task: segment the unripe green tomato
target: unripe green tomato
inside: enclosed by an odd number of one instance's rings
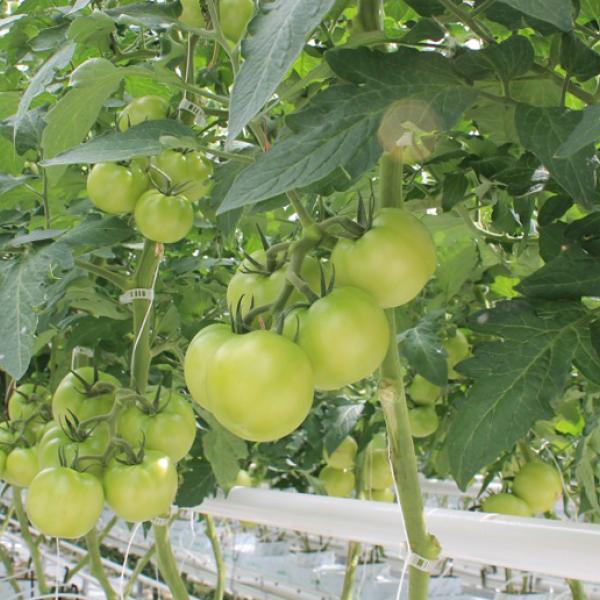
[[[6,482],[12,485],[23,488],[28,487],[33,479],[37,474],[39,470],[36,448],[15,448],[7,455],[3,477]]]
[[[441,393],[441,388],[420,375],[417,374],[408,388],[408,395],[415,404],[426,406],[435,404]]]
[[[211,165],[200,152],[190,152],[184,153],[173,150],[165,150],[159,155],[152,158],[152,163],[169,178],[171,185],[178,187],[177,193],[186,197],[191,202],[195,201],[206,195],[210,188],[210,176],[212,172]],[[161,178],[160,173],[153,172],[152,176],[155,183],[160,183]]]
[[[259,442],[274,441],[291,433],[303,422],[311,408],[313,399],[313,375],[309,360],[301,348],[282,336],[268,330],[257,330],[246,334],[233,336],[219,347],[208,365],[207,386],[210,410],[223,426],[242,439]]]
[[[560,498],[563,490],[561,477],[559,471],[553,466],[540,462],[532,462],[526,464],[517,474],[514,479],[512,488],[512,492],[527,503],[534,513],[543,513],[552,510],[557,502]]]
[[[446,340],[443,345],[447,353],[448,375],[448,379],[458,379],[463,376],[453,369],[454,366],[467,358],[470,354],[470,347],[467,338],[461,330],[457,329],[456,331],[456,335]]]
[[[8,404],[8,416],[11,421],[28,421],[24,434],[26,438],[30,443],[34,443],[40,434],[46,422],[51,416],[51,396],[49,390],[43,386],[37,384],[27,383],[17,387],[9,399]]]
[[[425,406],[414,408],[409,410],[409,418],[412,436],[415,438],[423,438],[433,434],[439,426],[439,419],[435,410],[433,407]]]
[[[182,7],[182,12],[179,17],[179,21],[188,27],[197,28],[206,28],[206,22],[203,15],[199,0],[180,0]]]
[[[253,479],[247,471],[243,469],[240,469],[237,475],[235,484],[238,486],[247,487],[252,487],[256,484]]]
[[[7,454],[4,450],[0,450],[0,478],[3,478],[4,473],[6,465]]]
[[[393,483],[393,474],[389,462],[387,450],[381,449],[369,449],[365,455],[364,472],[364,482],[367,488],[374,490],[382,490],[390,487]]]
[[[353,286],[361,289],[368,293],[384,308],[400,306],[415,298],[425,285],[435,270],[436,264],[435,244],[427,228],[415,217],[405,210],[396,208],[384,208],[375,215],[372,228],[356,240],[343,238],[338,241],[332,253],[332,262],[335,268],[336,284],[340,286]]]
[[[136,224],[141,233],[148,239],[156,242],[167,243],[174,243],[184,238],[189,232],[193,226],[194,212],[190,201],[182,195],[168,196],[156,190],[149,190],[140,197],[136,204],[134,213]]]
[[[331,293],[313,303],[305,313],[299,312],[299,322],[298,343],[310,359],[314,371],[315,387],[320,390],[333,390],[358,381],[371,375],[380,365],[386,355],[389,338],[389,328],[385,314],[372,297],[357,288],[347,287],[334,288]],[[297,320],[297,314],[291,317]]]
[[[75,539],[87,534],[95,525],[102,512],[104,501],[103,486],[93,474],[78,472],[70,468],[57,466],[45,469],[36,475],[28,490],[26,507],[28,516],[33,525],[47,536]]]
[[[485,498],[482,502],[482,509],[484,512],[516,516],[528,517],[532,516],[532,510],[526,502],[514,495],[509,493],[499,493]]]
[[[373,436],[369,443],[367,447],[367,452],[371,452],[374,450],[387,450],[387,438],[385,432],[379,432]]]
[[[125,132],[130,126],[132,127],[148,120],[161,120],[167,117],[169,109],[169,105],[167,101],[159,96],[148,95],[134,99],[124,109],[119,116],[118,121],[118,129]]]
[[[148,177],[137,165],[130,168],[113,163],[98,163],[91,170],[88,176],[86,187],[91,201],[96,207],[109,214],[129,213],[133,211],[136,201],[148,186]]]
[[[324,448],[324,458],[328,466],[338,469],[344,470],[353,468],[358,448],[358,445],[352,436],[347,436],[334,451],[329,456]]]
[[[211,411],[206,383],[209,364],[220,346],[234,335],[228,325],[218,323],[207,326],[197,333],[188,346],[184,361],[184,375],[187,387],[193,400],[207,410]]]
[[[223,33],[232,43],[237,44],[242,37],[251,18],[254,12],[254,4],[252,0],[219,0],[219,15],[220,25]]]
[[[392,489],[390,487],[380,490],[374,489],[368,490],[367,495],[367,499],[374,501],[384,502],[391,503],[395,502],[395,495]]]
[[[325,489],[328,496],[347,497],[354,491],[355,485],[355,476],[353,472],[354,471],[337,469],[330,466],[326,466],[320,471],[319,478]]]

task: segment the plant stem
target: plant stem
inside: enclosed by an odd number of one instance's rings
[[[220,544],[216,531],[214,520],[209,514],[204,515],[206,526],[206,533],[211,545],[216,565],[217,573],[217,581],[214,596],[214,600],[223,600],[225,589],[225,577],[226,575],[224,562]]]
[[[287,192],[287,196],[299,219],[303,227],[307,227],[315,223],[311,216],[302,203],[297,193],[294,190]]]
[[[154,524],[153,527],[158,566],[160,573],[170,590],[174,600],[189,600],[189,596],[184,582],[181,577],[174,557],[169,539],[169,532],[168,525],[162,525]]]
[[[123,597],[127,600],[130,596],[137,579],[156,551],[156,547],[153,545],[147,550],[143,556],[139,558],[133,571],[126,585],[123,593]]]
[[[66,575],[65,580],[67,582],[83,568],[87,565],[90,559],[89,553],[83,556],[73,568],[68,571]],[[113,516],[110,520],[100,532],[97,538],[97,542],[101,544],[102,540],[103,540],[118,521],[118,517]]]
[[[383,0],[358,0],[358,11],[357,18],[361,31],[381,31],[383,28]]]
[[[8,582],[16,593],[17,595],[21,595],[21,590],[17,580],[14,576],[14,567],[9,554],[3,546],[0,546],[0,560],[5,568],[6,576],[3,580]]]
[[[396,207],[401,206],[403,199],[403,167],[402,160],[386,152],[382,157],[380,165],[380,207]]]
[[[186,62],[185,67],[184,80],[186,84],[194,83],[194,76],[195,72],[194,57],[195,50],[198,38],[196,35],[189,33],[187,43]],[[183,123],[187,125],[193,125],[196,116],[191,112],[187,110],[180,111],[180,117]],[[186,98],[191,102],[195,102],[195,98],[192,94],[188,99],[187,96],[187,92],[184,92],[184,98]]]
[[[340,596],[340,600],[352,600],[354,585],[356,569],[359,561],[360,551],[360,544],[356,542],[349,542],[348,545],[346,567],[342,591]]]
[[[95,526],[86,534],[85,539],[90,562],[90,570],[92,574],[96,579],[105,593],[107,600],[117,600],[117,595],[111,585],[104,568],[101,557],[97,532]]]
[[[76,258],[74,262],[76,266],[85,270],[99,277],[101,277],[112,283],[116,286],[123,290],[127,289],[128,285],[128,278],[124,275],[115,272],[108,268],[88,262],[80,258]]]
[[[573,600],[586,600],[589,598],[585,592],[584,587],[580,581],[578,580],[567,579],[566,582],[570,588],[571,594]]]
[[[43,595],[48,594],[49,590],[47,585],[43,566],[38,547],[34,540],[29,528],[29,524],[22,501],[22,489],[13,485],[13,502],[15,510],[20,527],[20,532],[29,550],[35,573],[38,585],[39,593]]]
[[[45,220],[45,228],[48,229],[50,228],[50,212],[48,194],[48,179],[46,171],[44,168],[41,168],[42,186],[42,196],[44,212]]]

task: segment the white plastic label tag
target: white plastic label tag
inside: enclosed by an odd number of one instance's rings
[[[186,98],[183,98],[179,105],[179,110],[185,110],[193,114],[195,118],[194,120],[195,124],[200,125],[205,124],[206,120],[206,115],[203,109],[199,106],[192,102]]]

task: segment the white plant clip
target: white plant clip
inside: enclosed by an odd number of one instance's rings
[[[81,346],[75,346],[72,351],[71,356],[71,370],[75,370],[77,367],[77,360],[80,356],[84,356],[89,358],[93,358],[94,354],[93,350],[87,347]]]
[[[179,105],[179,110],[184,110],[189,112],[194,115],[194,123],[197,125],[204,125],[206,122],[206,115],[203,109],[199,106],[184,97],[181,101]]]
[[[154,298],[154,289],[150,288],[133,288],[128,290],[119,297],[119,302],[122,304],[128,304],[136,300],[148,300],[152,301]]]

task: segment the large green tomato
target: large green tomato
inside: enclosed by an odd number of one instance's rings
[[[159,120],[167,118],[169,109],[169,105],[167,101],[161,97],[150,95],[142,97],[136,98],[126,106],[119,116],[118,121],[118,129],[122,131],[148,120]]]
[[[28,487],[32,480],[37,474],[39,470],[39,465],[35,448],[16,448],[7,454],[3,479],[12,485],[20,487]]]
[[[393,489],[389,487],[381,490],[374,489],[367,491],[367,499],[374,501],[384,502],[391,503],[395,502],[395,495]]]
[[[235,311],[241,298],[241,310],[243,316],[249,311],[251,306],[257,307],[272,303],[277,299],[286,283],[286,275],[287,265],[284,265],[269,275],[253,272],[258,268],[245,258],[229,283],[227,290],[227,303],[231,310]],[[320,272],[319,261],[312,257],[307,257],[304,261],[300,273],[301,278],[305,280],[315,293],[320,292]],[[264,250],[257,250],[251,254],[251,258],[261,265],[266,265],[266,255]],[[300,292],[294,289],[288,301],[288,305],[307,300]]]
[[[415,404],[426,406],[435,404],[441,393],[441,388],[438,386],[430,382],[422,376],[417,374],[408,388],[408,395]]]
[[[235,44],[241,39],[254,12],[254,4],[252,0],[219,0],[219,16],[221,29],[226,37]]]
[[[422,406],[409,410],[409,418],[412,436],[416,438],[421,438],[426,437],[434,433],[439,426],[439,419],[434,408],[430,406]]]
[[[11,421],[29,421],[25,431],[25,437],[33,443],[43,428],[45,423],[51,416],[51,396],[49,390],[43,386],[36,384],[27,383],[17,387],[9,399],[8,404],[8,416]]]
[[[560,498],[563,490],[561,477],[558,470],[552,466],[541,462],[532,462],[526,464],[517,474],[514,479],[512,489],[513,494],[514,494],[526,502],[534,513],[543,513],[552,510],[557,502]]]
[[[117,431],[122,438],[134,447],[140,446],[143,442],[146,449],[161,451],[170,457],[173,462],[177,462],[187,455],[194,441],[196,433],[196,422],[193,409],[189,401],[179,394],[163,387],[160,394],[159,404],[157,412],[145,412],[143,408],[138,406],[130,406],[120,413],[117,420]],[[149,388],[145,395],[151,402],[156,394],[156,388]]]
[[[347,497],[354,491],[355,485],[355,476],[352,470],[343,470],[335,468],[331,466],[326,466],[321,471],[319,475],[319,479],[322,483],[328,496]]]
[[[210,187],[210,176],[212,171],[210,163],[206,161],[202,153],[198,152],[183,153],[173,150],[166,150],[152,159],[152,163],[168,176],[171,184],[180,188],[176,191],[187,198],[191,202],[195,201],[206,195]],[[157,175],[153,173],[153,179],[157,179]]]
[[[463,376],[453,369],[454,366],[467,358],[470,354],[469,342],[464,334],[461,330],[456,330],[456,334],[452,337],[446,340],[443,345],[447,353],[448,375],[448,379],[458,379]]]
[[[111,460],[104,473],[103,479],[105,495],[108,504],[115,514],[127,521],[134,522],[142,522],[168,513],[176,495],[178,482],[177,472],[174,463],[168,456],[161,452],[153,450],[147,450],[141,463],[133,465],[123,464],[116,459]]]
[[[389,329],[387,320],[383,311],[369,295],[359,289],[350,287],[336,288],[328,295],[314,302],[309,309],[293,313],[288,319],[297,319],[298,343],[308,356],[313,367],[316,388],[320,390],[333,390],[358,381],[372,374],[380,365],[387,352],[389,337]],[[295,330],[287,325],[286,332]]]
[[[156,190],[149,190],[140,197],[136,204],[134,214],[137,227],[144,236],[152,241],[164,243],[174,243],[184,238],[192,228],[194,217],[194,212],[190,201],[183,195],[168,196]]]
[[[335,268],[337,284],[341,286],[355,286],[371,294],[382,307],[387,308],[403,305],[413,299],[423,288],[435,270],[436,264],[435,246],[427,228],[415,217],[406,211],[395,208],[384,208],[374,218],[373,227],[357,240],[339,239],[332,253],[332,262]]]
[[[505,493],[499,493],[485,498],[482,502],[482,508],[483,512],[526,517],[530,517],[533,513],[529,505],[524,501],[513,494]]]
[[[313,399],[313,375],[309,360],[300,347],[283,337],[267,330],[258,330],[242,335],[234,335],[217,349],[208,367],[207,386],[210,410],[222,425],[242,439],[259,442],[274,441],[291,433],[303,422],[311,408]]]
[[[364,482],[367,487],[373,490],[382,490],[390,487],[394,481],[392,471],[389,462],[387,450],[381,449],[369,449],[365,455],[364,472]]]
[[[328,465],[334,468],[344,470],[353,468],[358,448],[358,445],[352,436],[347,436],[334,451],[329,456],[324,449],[324,458]]]
[[[203,15],[199,0],[180,0],[182,7],[182,11],[179,17],[179,21],[188,27],[197,28],[206,28],[206,22]]]
[[[132,163],[130,167],[122,166],[116,163],[98,163],[91,170],[87,179],[86,188],[91,201],[96,207],[109,214],[131,213],[138,199],[147,188],[149,182],[147,174],[136,164]]]
[[[187,349],[184,362],[184,373],[186,384],[193,400],[202,407],[211,410],[206,386],[208,367],[212,358],[220,346],[233,336],[230,326],[223,324],[213,324],[200,330],[191,341]]]
[[[62,424],[65,417],[70,417],[70,413],[74,414],[80,422],[91,417],[109,413],[114,403],[115,391],[120,385],[119,381],[111,375],[97,371],[98,380],[94,382],[94,369],[90,367],[82,367],[73,372],[68,373],[60,382],[54,394],[52,401],[53,416],[57,423]]]
[[[95,525],[102,512],[104,500],[103,490],[100,481],[92,474],[78,472],[70,468],[57,466],[42,470],[32,481],[27,494],[26,510],[31,523],[44,534],[48,536],[75,539],[87,534]]]

